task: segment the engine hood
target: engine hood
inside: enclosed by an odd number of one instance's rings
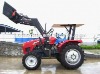
[[[34,39],[36,40],[31,40],[23,43],[23,45],[26,49],[26,47],[30,47],[35,44],[37,44],[38,45],[40,41],[38,40],[40,39]],[[44,41],[44,38],[41,39],[43,44]]]

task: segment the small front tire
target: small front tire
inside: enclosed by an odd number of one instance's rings
[[[35,53],[27,53],[27,54],[23,56],[22,63],[25,68],[29,70],[35,70],[40,66],[41,62],[41,57]]]

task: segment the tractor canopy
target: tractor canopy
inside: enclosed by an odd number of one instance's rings
[[[85,24],[53,24],[52,27],[59,28],[64,28],[65,26],[68,27],[76,25],[76,27],[79,27]]]
[[[66,30],[68,34],[68,36],[67,40],[74,40],[75,35],[75,31],[76,27],[79,27],[85,24],[53,24],[52,27],[57,28],[66,28]]]

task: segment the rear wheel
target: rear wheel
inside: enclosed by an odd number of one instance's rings
[[[27,69],[29,70],[33,70],[37,69],[40,65],[41,64],[41,60],[40,56],[35,53],[27,53],[29,54],[24,55],[22,61],[23,66]]]
[[[56,54],[56,57],[57,61],[61,62],[60,54]]]
[[[65,68],[70,69],[77,69],[78,68],[83,64],[84,60],[84,53],[81,48],[77,45],[69,45],[65,47],[61,53],[61,62]]]

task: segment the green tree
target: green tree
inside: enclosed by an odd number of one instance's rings
[[[33,29],[30,29],[29,31],[29,35],[30,33],[32,37],[33,31]]]

